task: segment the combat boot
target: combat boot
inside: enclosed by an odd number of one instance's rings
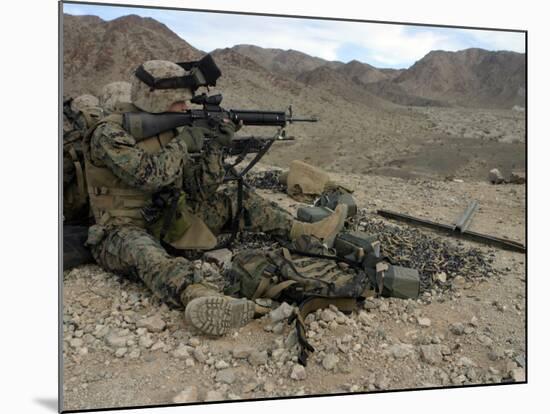
[[[255,306],[254,302],[244,299],[238,299],[227,296],[207,286],[200,284],[192,284],[185,289],[181,296],[182,303],[185,307],[185,317],[187,322],[203,333],[210,335],[221,336],[228,332],[230,329],[242,327],[252,320],[254,316]]]
[[[339,204],[331,215],[315,223],[307,223],[298,221],[294,221],[290,232],[290,239],[293,240],[302,235],[313,235],[320,239],[330,248],[332,247],[336,236],[342,229],[344,226],[345,220],[347,216],[347,205],[343,204]]]

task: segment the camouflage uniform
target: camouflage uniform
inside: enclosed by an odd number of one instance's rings
[[[122,128],[122,114],[115,110],[87,132],[84,142],[86,180],[91,209],[97,224],[91,227],[87,242],[97,262],[106,269],[142,281],[159,297],[168,304],[185,307],[185,318],[193,326],[207,334],[222,335],[232,328],[243,326],[254,317],[255,306],[253,301],[228,297],[200,282],[201,276],[192,263],[181,257],[171,257],[163,247],[164,243],[183,249],[215,247],[215,236],[229,226],[237,210],[236,186],[228,186],[220,190],[225,173],[222,162],[222,146],[230,144],[236,127],[227,119],[211,124],[180,128],[141,140],[136,139]],[[183,65],[157,60],[148,61],[136,69],[131,88],[132,112],[161,113],[168,111],[184,111],[197,86],[213,85],[221,73],[208,54],[198,62],[188,62],[192,67],[187,71]],[[271,233],[292,238],[305,234],[313,234],[331,243],[344,223],[346,213],[336,209],[334,214],[318,223],[297,223],[287,212],[247,190],[243,196],[243,212],[238,229]],[[203,149],[205,138],[209,138],[207,146]]]
[[[233,184],[226,185],[220,189],[225,173],[223,166],[221,148],[215,142],[203,151],[202,156],[186,167],[183,172],[183,187],[187,195],[187,201],[192,212],[201,218],[216,236],[224,230],[227,230],[237,210],[237,186]],[[239,226],[239,231],[260,232],[268,233],[280,236],[288,236],[292,223],[292,218],[290,214],[276,204],[263,199],[256,193],[244,187],[242,199],[243,212]]]
[[[290,214],[275,203],[267,201],[253,191],[244,188],[243,193],[243,213],[239,225],[239,231],[258,232],[262,232],[284,237],[287,237],[292,226],[292,218]],[[224,230],[228,230],[234,213],[237,209],[237,190],[236,186],[229,186],[212,195],[209,199],[192,207],[194,213],[200,217],[216,235],[221,233]]]
[[[98,99],[90,95],[82,95],[73,99],[64,97],[63,108],[63,217],[65,223],[87,225],[89,220],[89,208],[83,169],[83,160],[81,143],[87,129],[101,117],[102,113],[101,108],[97,107]]]
[[[89,161],[96,166],[106,167],[123,183],[148,195],[169,186],[179,186],[185,190],[190,210],[202,219],[214,234],[218,234],[229,226],[236,208],[236,187],[231,186],[218,190],[224,176],[220,150],[215,148],[206,149],[200,157],[191,159],[187,153],[186,140],[192,134],[197,132],[197,128],[183,128],[177,137],[170,139],[156,154],[151,154],[136,146],[136,140],[115,123],[108,122],[96,127],[89,144]],[[94,213],[100,225],[91,227],[89,241],[93,256],[101,266],[110,271],[143,281],[162,300],[174,306],[183,306],[181,295],[186,286],[200,280],[200,274],[191,262],[182,257],[171,257],[156,239],[146,229],[145,222],[140,217],[110,217],[103,219],[97,209]],[[243,214],[239,230],[272,233],[283,236],[288,236],[292,225],[292,218],[290,214],[273,203],[264,200],[252,191],[246,190],[243,199]]]

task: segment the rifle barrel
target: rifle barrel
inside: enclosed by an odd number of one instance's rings
[[[298,122],[317,122],[317,118],[295,117],[289,116],[285,112],[279,111],[239,110],[231,110],[227,111],[220,109],[221,110],[211,112],[203,110],[189,110],[179,113],[165,113],[157,114],[141,112],[137,113],[128,112],[123,114],[123,128],[138,140],[141,140],[181,126],[192,125],[195,121],[221,118],[226,116],[236,123],[242,122],[244,125],[255,126],[275,126],[283,128],[289,123]]]
[[[251,135],[253,136],[234,136],[232,140],[233,141],[246,141],[250,140],[265,141],[269,140],[280,141],[291,141],[296,140],[294,136],[275,137],[271,136],[255,136]]]
[[[318,119],[314,117],[309,118],[301,117],[293,117],[288,120],[290,123],[295,122],[318,122]]]

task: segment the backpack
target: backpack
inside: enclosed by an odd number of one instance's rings
[[[71,108],[71,104],[72,98],[64,98],[63,105],[63,215],[64,223],[85,225],[89,225],[89,203],[84,171],[84,157],[82,149],[82,140],[87,130],[102,117],[102,112],[100,108],[90,108],[82,112],[74,112]]]
[[[227,275],[228,284],[225,290],[226,295],[245,297],[252,300],[263,298],[274,299],[278,301],[298,304],[298,308],[289,322],[295,321],[299,350],[298,361],[305,366],[310,352],[315,352],[307,340],[304,320],[309,313],[333,305],[345,313],[351,313],[365,298],[375,296],[391,296],[405,299],[418,297],[420,289],[420,278],[416,270],[394,265],[389,259],[380,255],[380,244],[376,237],[360,232],[338,234],[334,249],[327,249],[318,238],[308,235],[302,235],[286,247],[276,251],[265,251],[257,249],[245,250],[235,255]]]

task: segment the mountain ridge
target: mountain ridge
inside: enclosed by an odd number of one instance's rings
[[[371,102],[377,96],[376,106],[392,105],[413,106],[455,106],[501,108],[510,108],[516,105],[525,106],[525,54],[506,51],[489,51],[478,48],[470,48],[455,52],[440,50],[431,51],[408,68],[402,69],[379,68],[355,59],[348,62],[330,61],[291,49],[264,48],[254,45],[240,44],[229,48],[217,49],[211,52],[213,56],[223,56],[226,64],[254,70],[270,81],[280,85],[293,85],[289,92],[298,89],[296,82],[307,87],[318,87],[355,102]],[[152,59],[165,59],[175,61],[195,60],[206,54],[181,38],[164,24],[152,18],[129,15],[107,21],[93,15],[75,16],[64,14],[64,72],[66,92],[70,94],[87,92],[98,94],[99,83],[130,78],[135,68],[144,61]]]

